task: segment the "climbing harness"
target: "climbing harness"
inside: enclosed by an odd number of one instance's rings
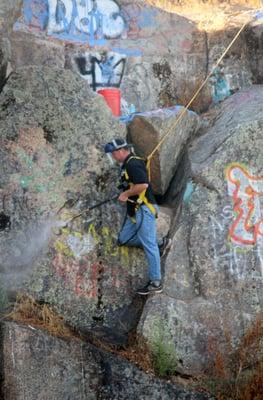
[[[150,182],[151,178],[151,160],[154,155],[156,152],[161,146],[166,139],[171,133],[186,113],[193,102],[199,94],[214,72],[229,50],[235,42],[248,23],[250,21],[246,21],[241,27],[233,39],[224,51],[223,53],[209,73],[206,78],[203,82],[199,87],[191,99],[185,107],[179,114],[177,118],[174,122],[170,127],[166,133],[152,151],[147,157],[146,162],[146,167],[148,172],[149,180]]]
[[[144,204],[144,206],[145,204],[148,208],[157,219],[158,216],[157,211],[155,207],[149,202],[146,196],[146,193],[147,189],[146,189],[140,193],[136,202],[137,204],[135,207],[136,212],[140,206]],[[129,181],[129,176],[127,171],[125,168],[124,172],[124,176],[126,181],[130,187],[131,187],[135,185]],[[131,155],[127,161],[128,164],[132,159],[137,159],[143,161],[145,164],[145,160],[139,156]],[[148,174],[148,169],[147,172]]]
[[[135,212],[140,212],[141,214],[141,218],[139,226],[137,228],[130,238],[128,238],[125,242],[121,243],[118,244],[122,246],[123,246],[130,242],[131,240],[135,238],[140,230],[143,223],[144,217],[143,209],[140,207],[143,205],[147,206],[147,207],[156,218],[158,217],[157,211],[155,207],[148,200],[146,196],[146,191],[147,189],[143,190],[138,196],[137,200],[135,201],[128,199],[128,201],[134,203],[135,205]],[[123,181],[121,185],[123,188],[125,182],[127,184],[127,188],[130,187],[134,186],[134,185],[130,180],[127,170],[128,169],[124,169],[123,174],[125,180]],[[140,160],[144,162],[145,164],[145,160],[139,156],[131,155],[126,162],[126,165],[130,160],[135,159]],[[128,213],[126,210],[126,214],[120,231],[122,231],[128,217]],[[133,223],[137,223],[135,217],[130,217],[130,218]]]

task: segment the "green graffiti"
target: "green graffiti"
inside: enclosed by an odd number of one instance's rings
[[[36,184],[34,187],[34,188],[38,193],[42,193],[46,191],[47,191],[47,189],[45,185],[41,184]]]
[[[27,189],[32,181],[33,181],[34,178],[31,176],[24,176],[20,178],[20,184],[23,189]]]

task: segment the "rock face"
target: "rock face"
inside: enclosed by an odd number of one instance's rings
[[[151,159],[150,168],[150,173],[153,189],[156,194],[164,195],[166,191],[184,152],[187,143],[194,135],[198,129],[200,124],[199,117],[194,112],[188,111],[182,107],[177,107],[142,113],[138,115],[134,114],[132,120],[128,126],[128,138],[134,145],[135,150],[137,154],[146,159],[159,144],[163,140],[163,144],[158,148]]]
[[[166,400],[175,398],[179,400],[208,400],[210,397],[204,393],[195,393],[165,382],[146,374],[128,362],[120,358],[99,350],[92,346],[84,343],[79,340],[64,340],[52,337],[40,330],[28,326],[21,326],[14,323],[7,322],[3,325],[1,334],[3,353],[1,364],[3,375],[3,387],[2,394],[6,400],[18,400],[22,399],[33,400],[40,400],[47,399],[51,400],[80,399],[90,400],[101,399],[125,399]]]
[[[104,87],[121,89],[122,114],[129,114],[133,108],[140,112],[165,107],[187,104],[232,39],[243,22],[242,18],[234,22],[232,9],[230,29],[226,30],[226,24],[215,26],[211,32],[206,31],[214,22],[222,7],[206,17],[207,26],[199,30],[196,24],[177,14],[165,12],[159,8],[149,6],[139,0],[134,1],[124,0],[117,2],[113,0],[102,0],[98,3],[90,2],[76,2],[72,0],[30,0],[23,3],[22,16],[16,22],[11,39],[12,68],[28,65],[45,65],[69,68],[75,71],[95,90]],[[250,51],[246,44],[246,38],[242,34],[219,70],[215,72],[197,100],[193,104],[193,109],[200,111],[208,108],[211,103],[220,101],[239,89],[252,83],[259,83],[254,77],[254,70],[250,62]],[[248,31],[250,36],[255,33],[249,24]],[[259,46],[258,57],[262,57],[262,50]],[[238,9],[242,15],[242,5]],[[159,2],[161,7],[167,4]],[[202,3],[202,9],[207,6]]]
[[[147,0],[147,3],[164,9],[167,11],[175,13],[184,16],[189,19],[198,23],[198,26],[209,31],[222,29],[222,28],[240,24],[241,20],[247,20],[249,10],[251,14],[262,8],[261,0],[215,0],[211,1],[193,0],[186,1],[184,0]],[[199,12],[201,8],[202,12]]]
[[[0,92],[5,82],[7,72],[8,62],[10,60],[11,54],[10,35],[13,28],[14,21],[19,17],[21,10],[22,0],[10,0],[12,1],[2,0],[0,7]]]
[[[128,331],[137,320],[142,303],[134,297],[134,290],[146,280],[147,269],[142,250],[130,250],[116,245],[117,232],[121,225],[124,209],[115,202],[110,202],[67,223],[73,217],[88,208],[116,194],[117,171],[110,168],[101,146],[115,136],[124,137],[125,127],[113,118],[102,96],[93,93],[81,78],[71,72],[57,69],[29,67],[12,74],[1,95],[0,102],[0,127],[1,133],[0,160],[2,167],[0,182],[2,215],[0,237],[0,255],[1,277],[9,290],[28,290],[37,298],[50,303],[75,326],[96,329],[97,325],[118,331],[118,326],[123,331]]]
[[[197,29],[185,19],[150,6],[139,0],[132,2],[126,0],[117,3],[113,0],[104,0],[96,4],[92,2],[82,2],[76,3],[71,0],[58,1],[54,0],[30,0],[25,3],[22,16],[15,25],[12,40],[12,63],[13,67],[28,65],[28,63],[60,66],[64,62],[66,67],[75,70],[95,90],[104,87],[119,87],[122,93],[122,110],[127,113],[132,105],[139,111],[154,109],[158,106],[166,106],[186,102],[185,96],[193,92],[193,88],[186,84],[187,76],[196,76],[196,81],[203,77],[204,71],[196,74],[196,59],[201,63],[202,53],[206,47],[203,37],[199,38]],[[193,58],[192,54],[198,55]],[[191,86],[197,82],[192,82]]]
[[[262,49],[263,27],[261,23],[259,22],[263,21],[260,19],[251,30],[246,30],[245,35],[245,39],[247,44],[247,48],[249,53],[249,58],[250,68],[252,72],[253,83],[263,84],[263,69]],[[263,15],[261,12],[261,19]]]
[[[141,1],[122,1],[24,0],[22,10],[20,1],[0,2],[0,89],[4,86],[0,98],[0,161],[2,169],[0,177],[0,278],[9,292],[23,290],[52,305],[71,325],[123,343],[140,317],[143,301],[134,297],[135,288],[146,281],[146,265],[141,250],[116,247],[117,230],[120,226],[124,210],[112,201],[87,213],[87,208],[115,195],[117,169],[110,170],[102,154],[102,144],[116,136],[125,137],[126,127],[113,117],[102,97],[95,93],[100,87],[119,88],[122,93],[122,112],[129,115],[135,109],[143,112],[161,107],[187,103],[236,33],[241,20],[222,33],[219,28],[203,30],[182,17],[146,5]],[[233,351],[262,306],[263,247],[262,208],[262,86],[228,96],[253,83],[262,83],[262,25],[259,20],[244,31],[193,105],[195,110],[205,110],[212,102],[217,103],[229,98],[219,109],[206,133],[194,141],[188,155],[192,174],[187,186],[180,221],[174,220],[173,244],[165,265],[164,293],[147,300],[138,330],[150,343],[157,341],[168,345],[177,360],[176,368],[184,373],[197,374],[204,372],[213,365],[217,351],[225,355],[228,350],[224,338],[230,338]],[[154,165],[155,192],[164,194],[175,170],[183,157],[182,151],[195,130],[196,118],[191,115],[185,125],[180,125],[180,135],[167,143]],[[171,120],[135,118],[131,134],[140,151],[148,153],[170,126]],[[152,141],[147,148],[139,136],[140,130],[147,128]],[[9,60],[14,71],[5,85]],[[256,0],[247,3],[252,7],[259,7]],[[184,162],[180,163],[180,175],[184,174]],[[121,396],[111,387],[113,398]],[[96,365],[94,375],[101,374]],[[93,376],[87,390],[92,388]]]
[[[4,35],[8,36],[12,30],[14,22],[20,15],[22,3],[22,0],[3,0],[1,1],[0,14],[0,28],[1,36]]]
[[[181,217],[177,223],[172,246],[165,263],[164,294],[149,299],[144,309],[138,331],[153,343],[159,330],[178,358],[178,368],[182,371],[196,374],[209,371],[213,366],[216,352],[227,358],[230,353],[235,350],[241,338],[255,319],[263,304],[263,235],[262,224],[263,190],[262,167],[263,87],[259,85],[233,95],[223,103],[206,133],[194,141],[189,151],[189,155],[192,173],[191,189],[183,206]]]

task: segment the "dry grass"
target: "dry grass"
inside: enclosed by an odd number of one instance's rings
[[[137,336],[135,331],[129,334],[129,343],[127,349],[119,351],[118,354],[134,364],[145,372],[148,373],[155,374],[152,357],[150,356],[150,352],[146,343],[144,339]]]
[[[5,317],[21,323],[28,324],[47,330],[51,334],[58,337],[69,338],[75,336],[74,332],[66,325],[62,317],[56,314],[48,305],[44,304],[40,304],[32,297],[28,295],[22,295],[18,296],[12,312]]]
[[[138,340],[134,331],[129,336],[129,343],[126,349],[118,350],[101,340],[91,336],[89,337],[78,334],[65,324],[63,318],[58,315],[46,304],[40,304],[31,296],[22,294],[18,296],[12,312],[5,317],[14,321],[40,328],[45,330],[52,335],[62,338],[80,338],[105,351],[117,354],[138,366],[147,373],[154,373],[154,371],[151,357],[146,345],[143,340]]]
[[[218,349],[214,352],[214,367],[209,379],[205,379],[205,385],[213,394],[217,400],[259,400],[263,399],[263,312],[257,318],[255,322],[246,333],[235,351],[231,348],[230,339],[227,334],[226,337],[228,351],[224,353]]]
[[[239,347],[234,351],[231,345],[231,339],[229,335],[225,335],[225,341],[228,348],[225,353],[216,348],[216,343],[211,341],[210,351],[214,353],[214,367],[210,377],[203,380],[201,388],[209,391],[214,395],[217,400],[259,400],[263,399],[263,311],[258,317],[253,325],[246,333],[240,343]],[[47,304],[39,304],[33,297],[26,295],[22,295],[18,297],[13,310],[7,317],[12,320],[44,329],[54,336],[65,338],[73,338],[80,337],[76,333],[65,324],[62,317],[58,316]],[[142,370],[146,372],[154,375],[155,373],[153,360],[144,340],[136,336],[136,332],[130,333],[129,343],[126,349],[119,350],[113,349],[102,343],[91,340],[90,342],[103,350],[117,354],[133,363]],[[200,383],[198,387],[200,390]]]

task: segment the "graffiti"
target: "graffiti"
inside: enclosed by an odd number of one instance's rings
[[[213,263],[216,270],[223,269],[227,270],[230,274],[235,276],[239,279],[243,279],[248,276],[253,278],[262,280],[263,276],[263,222],[262,203],[263,196],[263,178],[258,176],[254,176],[249,173],[246,167],[236,163],[228,166],[226,170],[226,178],[228,186],[228,193],[232,199],[233,205],[226,206],[217,218],[210,216],[212,237]],[[228,242],[226,242],[225,232],[227,232],[228,238]],[[259,260],[259,268],[256,267]]]
[[[69,235],[67,239],[67,243],[69,247],[73,253],[75,257],[75,258],[79,259],[84,255],[90,252],[94,249],[95,245],[94,241],[91,235],[86,235],[77,234],[73,235]]]
[[[27,26],[31,27],[32,28],[38,28],[42,30],[44,30],[46,27],[48,23],[48,6],[47,1],[46,1],[24,0],[23,5],[23,10],[24,20]]]
[[[158,14],[158,10],[151,8],[146,8],[143,4],[139,4],[134,2],[127,2],[123,8],[122,13],[124,16],[127,26],[130,38],[138,38],[140,35],[142,30],[155,29],[156,25],[156,18]]]
[[[87,260],[83,260],[81,264],[76,260],[72,258],[68,258],[65,254],[57,253],[52,262],[55,271],[60,278],[62,278],[65,283],[77,296],[89,298],[96,298],[98,294],[97,286],[98,284],[98,273],[100,265],[95,263],[91,265]]]
[[[192,181],[188,181],[184,192],[183,198],[183,202],[187,204],[188,203],[190,202],[192,195],[194,191],[194,185]]]
[[[120,9],[119,5],[113,0],[24,0],[23,7],[23,16],[14,24],[14,30],[22,30],[40,32],[45,31],[49,36],[53,36],[62,40],[87,43],[91,46],[99,45],[104,46],[108,39],[115,39],[120,37],[123,39],[137,37],[141,35],[141,30],[154,29],[155,25],[155,16],[158,12],[154,10],[147,10],[142,6],[139,7],[133,3],[126,4]],[[142,50],[133,48],[127,48],[111,47],[111,51],[128,56],[142,56]]]
[[[76,57],[75,60],[78,70],[81,76],[86,79],[95,92],[98,87],[118,87],[120,86],[123,75],[126,59],[126,57],[114,52],[104,52],[101,54],[92,54],[80,56]]]
[[[263,236],[263,214],[261,201],[263,194],[263,177],[255,176],[250,175],[245,167],[238,164],[231,164],[226,171],[226,177],[228,185],[228,192],[233,201],[233,207],[236,217],[229,229],[229,234],[232,241],[238,244],[245,245],[255,245]]]
[[[129,248],[124,246],[118,247],[110,229],[106,226],[96,229],[95,225],[91,222],[87,234],[71,231],[67,228],[61,230],[60,238],[53,244],[56,252],[52,262],[53,268],[56,273],[74,293],[78,297],[83,297],[93,299],[98,299],[101,279],[110,280],[111,288],[120,289],[127,285],[126,281],[130,272],[134,272],[133,269],[133,258],[131,253],[129,253]],[[105,266],[103,261],[98,260],[95,252],[96,246],[102,260],[110,258],[117,257],[120,261],[121,267],[115,264]],[[128,269],[124,266],[130,265]]]
[[[45,141],[42,128],[29,128],[20,130],[17,142],[11,141],[5,144],[5,146],[14,162],[19,163],[19,172],[13,176],[13,180],[26,192],[31,192],[39,206],[47,201],[47,204],[56,203],[60,200],[61,195],[60,190],[60,183],[63,175],[64,165],[65,161],[63,157],[58,161],[54,155],[54,150],[50,144]]]
[[[76,259],[81,259],[82,256],[94,251],[96,245],[99,244],[102,249],[102,256],[107,257],[109,256],[114,257],[120,257],[122,264],[127,265],[131,260],[128,247],[124,246],[116,246],[116,240],[112,235],[108,227],[100,227],[98,230],[93,223],[90,223],[87,234],[84,235],[80,232],[75,231],[71,231],[67,228],[62,229],[60,237],[55,243],[55,249],[66,256],[75,258]]]
[[[153,91],[153,87],[148,83],[151,81],[150,76],[151,72],[149,71],[150,65],[146,66],[139,62],[136,64],[131,63],[127,65],[125,76],[125,80],[126,88],[123,88],[123,94],[124,98],[129,98],[129,102],[130,102],[136,106],[136,109],[143,110],[145,109],[145,104],[149,104],[149,100],[154,98]]]
[[[214,103],[217,103],[223,100],[231,94],[229,84],[224,75],[223,71],[216,69],[213,74],[210,80],[213,86],[213,93],[212,95]]]
[[[243,249],[239,245],[230,243],[225,244],[225,236],[224,232],[227,232],[229,225],[233,218],[233,210],[231,206],[225,206],[217,219],[214,216],[210,215],[209,219],[210,219],[212,239],[213,261],[214,268],[218,271],[224,269],[229,272],[233,276],[235,276],[240,279],[244,278],[247,274],[251,275],[249,259],[251,256],[250,252]]]
[[[178,105],[170,107],[156,109],[156,110],[141,112],[137,112],[133,103],[129,106],[126,102],[124,111],[124,115],[121,119],[122,121],[126,123],[130,123],[136,116],[146,117],[148,118],[157,117],[158,119],[165,120],[173,117],[181,112],[185,111],[185,107]],[[196,113],[190,110],[186,110],[188,115],[196,115]]]
[[[120,8],[114,0],[46,0],[44,2],[40,0],[24,0],[23,10],[25,23],[30,27],[35,26],[42,30],[46,29],[48,34],[62,39],[77,40],[75,39],[89,41],[89,45],[104,45],[107,39],[111,39],[119,37],[125,33],[125,23],[124,19],[120,13]]]
[[[106,265],[102,261],[90,262],[87,257],[83,257],[81,263],[77,262],[77,261],[67,257],[61,253],[57,253],[52,262],[53,267],[58,277],[62,279],[67,287],[73,292],[76,297],[97,300],[100,295],[101,287],[103,280],[110,283],[109,289],[111,293],[111,299],[114,300],[114,291],[117,295],[118,289],[125,288],[127,295],[127,282],[128,278],[127,271],[124,271],[123,267]],[[104,285],[104,290],[106,294],[107,289],[106,285]],[[118,301],[117,296],[115,301]]]

